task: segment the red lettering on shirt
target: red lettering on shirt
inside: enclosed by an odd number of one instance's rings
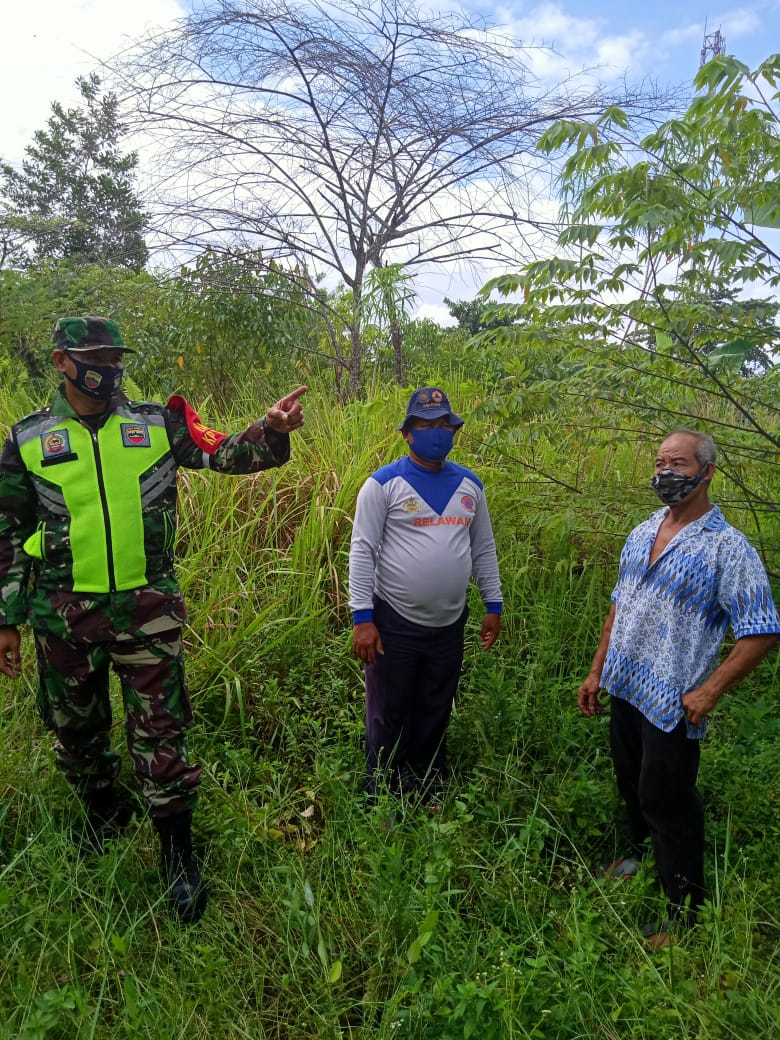
[[[440,517],[415,517],[413,521],[413,525],[419,527],[438,526],[442,525],[449,526],[469,526],[471,522],[471,517],[442,516]]]

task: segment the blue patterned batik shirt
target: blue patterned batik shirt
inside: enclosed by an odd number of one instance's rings
[[[727,523],[720,510],[716,507],[678,532],[655,562],[649,566],[650,553],[667,508],[659,510],[630,533],[621,555],[618,579],[611,597],[616,609],[610,641],[601,677],[601,685],[610,695],[628,701],[660,729],[670,733],[684,717],[681,697],[701,684],[718,667],[720,647],[730,624],[735,638],[780,632],[780,622],[766,573],[758,555],[742,533]],[[703,737],[704,725],[687,727],[690,739]]]

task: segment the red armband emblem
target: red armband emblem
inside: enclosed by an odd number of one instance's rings
[[[177,395],[171,397],[167,402],[166,407],[179,414],[183,414],[192,440],[207,454],[213,455],[220,445],[229,436],[204,425],[195,411],[183,397]]]

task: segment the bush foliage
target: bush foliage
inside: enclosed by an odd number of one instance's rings
[[[308,419],[289,464],[278,472],[240,479],[181,473],[180,574],[189,603],[188,668],[196,714],[190,747],[206,769],[196,827],[213,898],[201,924],[184,930],[163,909],[154,832],[143,815],[100,859],[84,863],[72,854],[81,811],[54,767],[48,739],[35,718],[33,660],[18,684],[3,680],[0,905],[0,1018],[7,1037],[180,1038],[542,1038],[772,1035],[778,1016],[777,762],[776,662],[770,661],[720,708],[703,759],[701,783],[708,805],[707,877],[711,893],[698,928],[668,952],[648,955],[635,928],[663,906],[651,865],[629,884],[601,881],[596,870],[621,850],[620,807],[611,781],[606,722],[581,720],[574,698],[595,646],[623,536],[654,505],[646,485],[653,446],[642,433],[574,448],[575,417],[561,414],[559,439],[529,422],[512,450],[535,463],[531,471],[495,440],[506,431],[494,416],[477,418],[488,391],[467,378],[446,387],[469,419],[455,456],[485,477],[497,534],[507,608],[503,639],[490,655],[479,651],[474,621],[469,625],[464,675],[450,734],[453,780],[436,811],[384,802],[369,810],[362,799],[362,682],[350,652],[345,585],[350,519],[358,487],[370,470],[399,454],[405,391],[341,408],[317,385],[305,400]],[[256,415],[259,382],[234,403],[233,425]],[[3,395],[1,420],[6,423],[29,406],[22,391]],[[778,546],[777,527],[762,532],[773,554]]]

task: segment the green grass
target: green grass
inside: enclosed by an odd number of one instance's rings
[[[574,502],[574,522],[551,530],[537,484],[524,483],[514,462],[484,446],[489,429],[475,422],[455,456],[484,476],[493,508],[508,612],[500,644],[488,655],[477,647],[479,599],[472,594],[463,679],[448,739],[454,776],[436,811],[385,801],[368,810],[362,798],[362,675],[350,654],[345,561],[355,494],[368,472],[401,452],[395,426],[405,395],[392,391],[386,401],[340,409],[315,405],[289,465],[276,473],[234,480],[195,473],[181,474],[180,573],[189,604],[188,670],[196,716],[190,748],[205,769],[196,829],[212,898],[201,923],[181,929],[162,906],[154,832],[143,816],[97,860],[81,863],[72,852],[82,813],[54,766],[48,738],[35,717],[29,640],[22,682],[0,681],[0,1035],[3,1039],[338,1040],[542,1038],[546,1040],[773,1037],[780,1017],[778,836],[777,657],[724,701],[702,755],[701,784],[707,807],[707,878],[711,893],[697,928],[669,950],[649,955],[636,928],[664,907],[650,863],[630,883],[601,881],[596,869],[620,850],[621,811],[610,773],[606,719],[582,720],[575,694],[595,648],[623,535],[633,521],[641,467],[630,444],[581,465],[592,486],[583,508]],[[598,511],[597,479],[618,463],[632,487],[623,512]],[[546,443],[532,447],[538,467],[562,475],[570,461]],[[24,411],[7,393],[0,420]]]

